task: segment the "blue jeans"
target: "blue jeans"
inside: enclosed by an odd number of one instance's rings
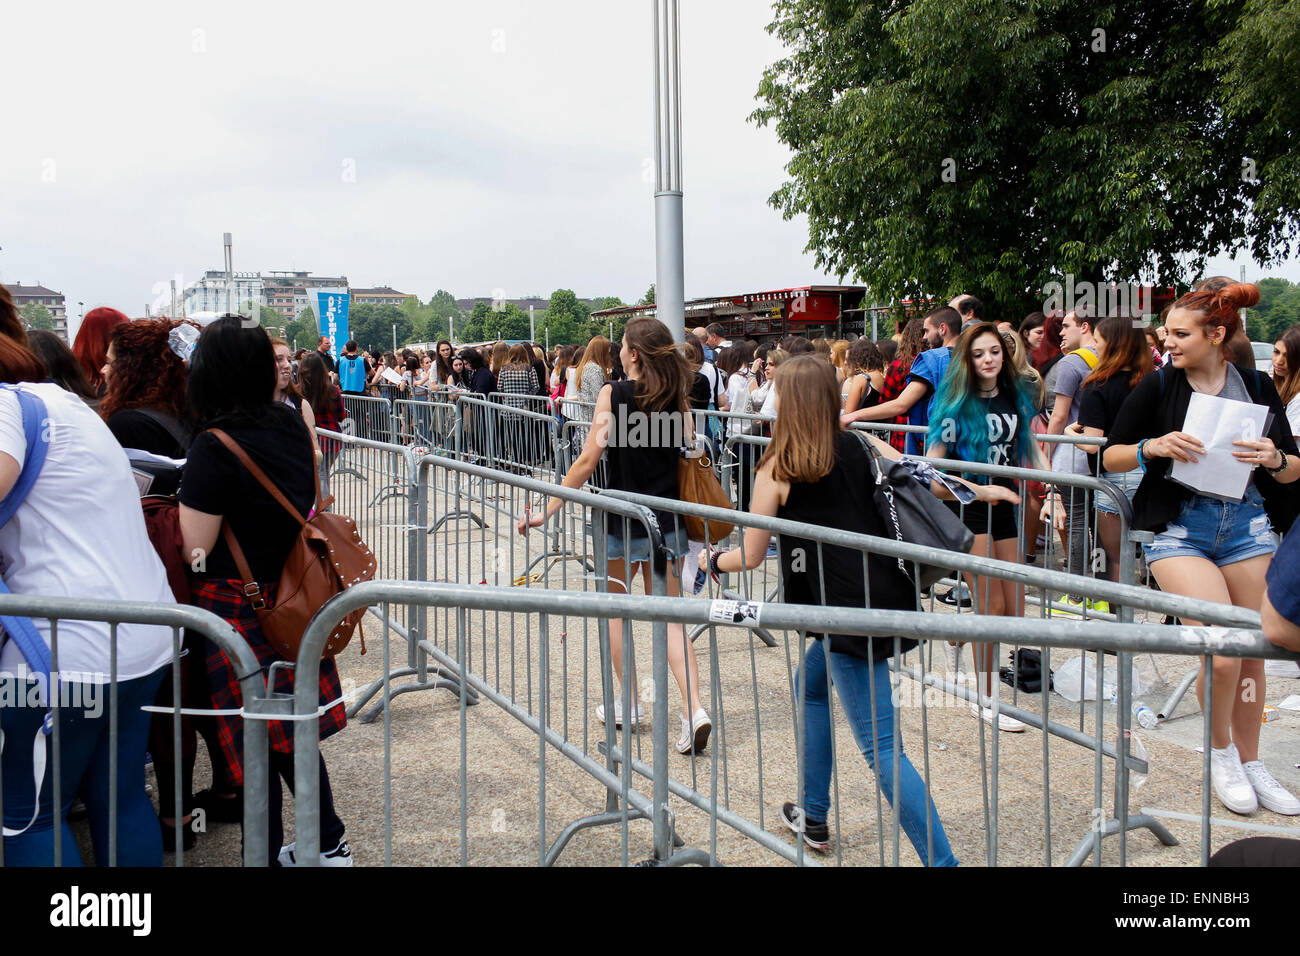
[[[899,815],[900,824],[925,865],[954,866],[958,864],[924,783],[906,755],[899,749],[899,769],[902,783],[900,799],[895,801],[894,758],[894,707],[887,659],[872,662],[840,653],[827,653],[821,640],[813,640],[807,651],[803,667],[796,676],[796,689],[806,686],[804,704],[804,771],[803,806],[809,820],[826,821],[830,806],[829,790],[833,761],[830,706],[827,678],[828,655],[831,677],[859,748],[875,772],[883,794]],[[927,810],[931,821],[934,859],[927,857]],[[874,681],[874,718],[872,703]]]
[[[170,664],[144,677],[118,683],[118,736],[116,749],[110,740],[109,685],[95,687],[95,696],[79,696],[71,691],[66,699],[76,702],[95,701],[97,707],[65,706],[58,711],[61,760],[58,824],[62,830],[61,865],[78,867],[82,864],[75,839],[67,823],[67,811],[80,790],[88,810],[95,858],[101,867],[109,864],[109,834],[115,823],[117,830],[117,866],[162,866],[162,842],[159,822],[145,788],[144,760],[151,715],[140,708],[153,704],[160,682],[169,672]],[[20,830],[32,819],[33,800],[32,741],[46,714],[42,707],[16,706],[0,709],[0,720],[5,736],[3,759],[4,826]],[[40,796],[40,812],[34,824],[21,835],[4,839],[5,863],[11,866],[50,866],[54,864],[53,734],[46,737],[47,765]],[[117,758],[117,820],[109,817],[110,759],[115,750]]]
[[[1272,529],[1259,492],[1251,483],[1242,502],[1232,503],[1196,493],[1184,503],[1178,517],[1169,522],[1165,530],[1156,535],[1153,542],[1143,545],[1148,565],[1169,557],[1204,557],[1220,567],[1264,555],[1271,555],[1277,550],[1278,540]]]

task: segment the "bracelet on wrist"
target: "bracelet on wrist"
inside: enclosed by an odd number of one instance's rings
[[[1150,439],[1143,439],[1136,445],[1137,464],[1139,469],[1144,473],[1147,471],[1147,459],[1144,453],[1145,446]]]
[[[718,566],[719,560],[724,552],[713,552],[709,558],[708,564],[711,573],[715,576],[725,573],[720,570]]]
[[[1280,464],[1275,468],[1265,466],[1265,470],[1271,474],[1276,474],[1286,469],[1288,465],[1288,458],[1284,450],[1278,448],[1277,450],[1280,456]]]

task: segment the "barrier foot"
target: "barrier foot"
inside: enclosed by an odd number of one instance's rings
[[[598,826],[615,825],[622,825],[624,820],[648,819],[648,814],[636,808],[590,815],[576,820],[566,826],[544,857],[542,865],[548,867],[553,865],[569,841],[581,830]]]
[[[1148,829],[1164,846],[1177,846],[1179,842],[1161,822],[1152,816],[1144,814],[1129,815],[1127,831],[1143,828]],[[1082,838],[1066,864],[1069,867],[1079,867],[1088,859],[1092,852],[1094,841],[1094,836],[1090,833]],[[1101,832],[1102,839],[1118,834],[1122,828],[1119,819],[1110,819],[1104,823]]]
[[[659,861],[653,860],[647,861],[641,865],[652,866],[660,866],[673,867],[694,865],[701,866],[709,866],[720,865],[706,851],[695,849],[687,849],[672,854],[667,861]]]
[[[429,526],[426,532],[428,534],[432,534],[436,531],[444,524],[458,518],[468,518],[482,528],[486,530],[488,526],[479,516],[469,511],[456,511],[445,514]]]
[[[401,498],[406,497],[407,491],[399,485],[390,485],[384,487],[379,490],[369,503],[369,507],[373,507],[379,503],[390,498]]]
[[[455,675],[440,667],[431,667],[426,670],[438,676],[434,679],[400,686],[392,689],[388,701],[402,694],[425,690],[447,689],[457,696],[465,694],[467,707],[479,703],[478,697],[471,689],[462,687]],[[363,707],[383,688],[386,679],[380,678],[370,684],[347,711],[348,719],[355,719]],[[381,700],[360,717],[360,722],[366,724],[374,722],[384,709],[385,701]],[[387,680],[390,684],[395,678],[416,675],[417,669],[409,667],[404,667],[389,673]]]

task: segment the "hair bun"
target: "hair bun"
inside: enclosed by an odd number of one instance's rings
[[[1235,310],[1252,307],[1258,303],[1260,299],[1259,287],[1252,283],[1233,283],[1221,289],[1217,294],[1224,307]]]

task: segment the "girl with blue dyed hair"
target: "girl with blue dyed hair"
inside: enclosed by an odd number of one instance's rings
[[[1021,377],[1005,353],[1005,344],[994,324],[985,322],[967,328],[954,344],[950,363],[930,409],[926,456],[1003,466],[1049,468],[1038,449],[1030,425],[1036,413],[1029,381]],[[976,503],[961,509],[961,518],[976,537],[971,553],[1013,562],[1017,559],[1018,526],[1012,502],[1002,501],[994,504]],[[982,614],[1020,616],[1022,596],[1013,582],[966,574],[966,583],[978,601],[977,610]],[[998,654],[997,644],[976,644],[974,650],[976,670],[986,675],[980,694],[993,698],[997,688],[994,672]],[[964,476],[979,484],[992,483],[1015,489],[1016,479],[971,474]],[[999,730],[1021,733],[1026,725],[1008,716],[998,715]],[[949,644],[949,674],[960,671],[961,645]],[[993,724],[993,710],[971,703],[972,715]],[[1043,509],[1044,522],[1054,505],[1058,516],[1062,512],[1058,493],[1052,493]]]

